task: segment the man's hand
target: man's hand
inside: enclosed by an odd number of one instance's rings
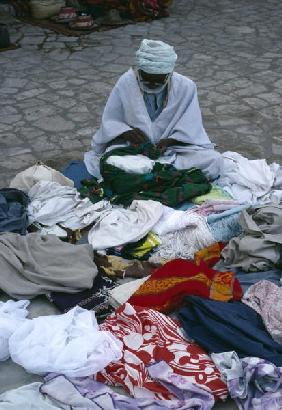
[[[177,145],[178,142],[175,140],[171,138],[166,138],[168,139],[164,139],[160,140],[158,144],[157,145],[157,149],[158,147],[163,154],[167,149],[169,147],[173,145]]]
[[[140,129],[136,128],[133,129],[128,131],[126,131],[118,137],[134,145],[140,145],[149,142],[148,138],[145,133],[143,133]]]

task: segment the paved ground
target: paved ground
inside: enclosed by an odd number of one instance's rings
[[[83,152],[89,148],[90,138],[98,126],[105,101],[114,83],[133,61],[134,51],[143,37],[164,40],[174,45],[179,55],[177,71],[196,80],[206,129],[220,151],[235,150],[251,158],[265,158],[282,162],[282,81],[281,77],[282,69],[282,4],[280,0],[213,0],[176,0],[169,19],[133,25],[102,33],[93,33],[80,39],[75,37],[66,37],[9,19],[12,41],[18,43],[22,48],[0,54],[0,186],[6,187],[11,177],[37,160],[42,160],[59,169],[70,159],[82,158]],[[0,392],[36,379],[7,361],[0,367]],[[54,308],[41,298],[32,303],[33,316],[55,312]],[[228,410],[234,408],[231,402],[223,407]]]
[[[162,39],[174,45],[179,55],[177,71],[196,79],[206,128],[212,140],[217,143],[219,150],[236,150],[250,157],[281,161],[282,153],[282,107],[281,103],[282,85],[281,73],[282,69],[282,5],[280,0],[216,0],[212,2],[205,0],[176,0],[170,18],[152,22],[128,26],[107,32],[93,33],[80,39],[75,37],[65,37],[40,28],[11,21],[10,28],[12,40],[20,45],[19,50],[0,53],[0,169],[1,177],[0,186],[5,186],[15,173],[40,159],[59,167],[72,158],[81,158],[83,152],[88,149],[91,137],[98,125],[104,104],[111,88],[120,74],[124,72],[133,61],[133,55],[142,37]]]

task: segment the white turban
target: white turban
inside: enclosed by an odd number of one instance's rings
[[[136,62],[137,68],[147,73],[154,74],[168,74],[172,72],[174,68],[177,57],[173,47],[161,41],[159,41],[144,39],[141,43],[139,50],[136,53]]]

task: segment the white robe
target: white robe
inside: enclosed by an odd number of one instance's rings
[[[152,121],[149,116],[134,70],[130,69],[124,74],[120,78],[113,89],[106,104],[102,118],[102,122],[100,127],[93,137],[91,145],[93,150],[85,154],[85,163],[89,172],[96,177],[100,177],[99,164],[100,158],[105,149],[107,144],[123,133],[137,127],[144,132],[152,143],[157,143],[163,139],[171,138],[190,145],[182,147],[170,147],[165,156],[169,162],[177,164],[177,160],[180,155],[179,169],[188,168],[198,165],[201,169],[202,153],[203,148],[207,156],[204,161],[206,166],[207,158],[214,162],[214,156],[220,155],[215,151],[203,126],[201,113],[198,100],[196,85],[191,79],[174,72],[170,81],[167,105],[156,119]],[[191,161],[191,151],[195,149],[202,152],[197,157],[196,164]]]

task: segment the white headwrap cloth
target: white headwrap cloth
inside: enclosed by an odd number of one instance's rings
[[[161,41],[159,41],[144,39],[141,43],[139,50],[136,53],[136,62],[137,68],[147,73],[154,74],[165,74],[172,73],[177,59],[177,55],[175,52],[173,47]]]

